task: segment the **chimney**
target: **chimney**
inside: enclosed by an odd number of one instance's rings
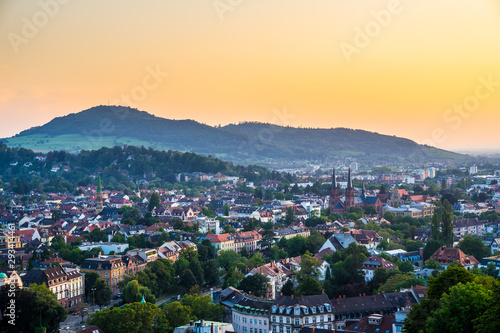
[[[212,322],[211,327],[211,333],[214,333],[214,325]]]
[[[315,327],[313,325],[312,330],[311,332],[314,333],[315,331]]]
[[[294,296],[294,295],[292,293],[291,298],[292,300]]]
[[[364,298],[366,295],[366,293],[363,293]]]
[[[337,299],[337,304],[341,303],[340,302],[340,298]]]
[[[343,295],[344,300],[346,296],[347,295]]]

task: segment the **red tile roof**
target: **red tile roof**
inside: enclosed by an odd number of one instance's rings
[[[430,257],[436,260],[439,264],[444,265],[448,265],[455,261],[459,261],[461,265],[465,266],[474,265],[478,265],[479,261],[473,256],[468,256],[458,248],[449,248],[442,246]]]

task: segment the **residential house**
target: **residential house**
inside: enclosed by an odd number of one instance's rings
[[[284,266],[271,261],[270,263],[254,268],[248,273],[245,275],[248,276],[258,274],[260,274],[268,278],[269,282],[269,298],[275,299],[277,292],[281,291],[283,284],[287,281],[289,276],[291,275],[291,271]]]
[[[327,239],[320,249],[319,252],[327,248],[330,248],[333,252],[347,248],[350,245],[348,244],[355,243],[357,246],[358,244],[354,237],[349,233],[336,233],[331,236],[331,237]]]
[[[235,234],[234,239],[234,243],[235,251],[239,253],[244,246],[249,253],[254,252],[260,250],[260,240],[262,239],[262,235],[256,231],[249,231],[245,232],[240,232]]]
[[[270,319],[271,331],[277,333],[298,333],[301,327],[312,327],[333,330],[335,317],[331,302],[326,294],[314,295],[297,297],[291,296],[278,296],[272,305]]]
[[[466,235],[472,235],[481,236],[485,233],[486,225],[486,221],[482,221],[477,218],[470,218],[472,219],[453,220],[453,232],[456,237],[462,238]]]
[[[155,249],[133,249],[135,250],[131,250],[127,251],[127,255],[134,255],[138,256],[143,259],[147,263],[152,262],[158,259],[158,251]]]
[[[306,238],[310,236],[310,231],[307,227],[299,225],[291,225],[291,226],[284,228],[280,229],[276,229],[274,233],[274,237],[276,240],[280,240],[282,238],[289,239],[300,235],[301,236]]]
[[[147,261],[140,257],[139,255],[128,254],[121,257],[125,265],[124,272],[124,274],[134,274],[145,269],[147,264]]]
[[[28,286],[32,284],[45,284],[56,296],[57,302],[66,309],[74,307],[77,303],[83,299],[84,291],[84,279],[82,274],[77,270],[69,270],[67,273],[61,266],[55,266],[44,270],[40,269],[33,269],[26,273],[22,278],[24,285]]]
[[[94,272],[98,274],[101,278],[105,280],[106,284],[112,289],[114,295],[118,294],[120,291],[118,286],[118,282],[122,280],[125,273],[125,264],[122,260],[121,256],[114,255],[112,256],[102,256],[100,254],[98,258],[89,258],[85,259],[81,267],[81,272]]]
[[[240,299],[232,308],[232,321],[235,332],[242,333],[266,333],[270,332],[269,323],[269,318],[271,307],[274,303],[272,301],[260,299],[246,295]]]
[[[436,260],[441,267],[445,269],[451,264],[456,261],[460,263],[464,267],[469,270],[477,266],[480,262],[473,256],[468,256],[459,249],[457,248],[450,248],[442,246],[430,257]]]
[[[375,257],[371,256],[373,257],[368,257],[366,261],[363,264],[362,268],[361,268],[364,273],[366,282],[370,281],[373,279],[375,270],[379,268],[383,268],[387,270],[393,269],[397,269],[397,265],[383,258],[379,257]]]
[[[215,247],[217,255],[221,250],[235,250],[235,243],[234,236],[228,233],[224,233],[226,234],[222,234],[216,235],[210,234],[206,235],[206,238],[209,239],[212,244]]]

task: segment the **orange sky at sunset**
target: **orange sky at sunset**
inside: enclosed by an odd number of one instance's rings
[[[44,124],[54,117],[117,101],[165,118],[184,119],[189,118],[212,125],[225,124],[249,120],[304,127],[340,127],[357,128],[404,137],[448,149],[499,149],[500,99],[500,0],[388,0],[272,0],[158,0],[154,1],[52,0],[31,1],[1,0],[0,5],[0,116],[0,137],[8,137],[30,127]],[[154,69],[168,74],[155,81],[145,79]],[[128,102],[120,95],[143,91],[147,93]],[[285,121],[276,118],[274,109],[285,110],[291,116]]]

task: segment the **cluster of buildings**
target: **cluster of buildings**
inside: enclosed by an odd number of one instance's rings
[[[321,210],[329,209],[331,213],[345,213],[356,207],[365,210],[372,207],[373,215],[361,217],[361,222],[381,223],[383,214],[390,211],[397,216],[428,217],[434,214],[434,206],[431,202],[437,199],[426,195],[415,195],[396,187],[386,194],[355,188],[349,167],[345,184],[338,183],[334,168],[328,195],[322,196],[312,194],[294,195],[292,200],[266,200],[236,191],[236,179],[229,179],[218,173],[213,179],[230,182],[210,189],[200,197],[189,197],[177,191],[157,190],[141,190],[128,195],[119,191],[103,191],[100,185],[78,189],[82,194],[78,196],[51,193],[45,197],[32,193],[27,202],[11,192],[9,205],[0,208],[0,222],[15,231],[0,233],[0,258],[6,258],[8,248],[15,250],[15,269],[0,271],[0,283],[15,281],[20,284],[45,283],[57,296],[59,303],[69,309],[83,298],[85,272],[95,272],[105,280],[115,295],[119,293],[118,283],[125,274],[132,274],[144,269],[148,262],[161,258],[176,261],[182,249],[197,246],[190,241],[195,237],[200,241],[207,238],[219,254],[220,250],[233,250],[239,253],[245,249],[250,253],[262,250],[263,229],[245,231],[244,226],[252,220],[275,223],[284,219],[292,211],[295,219],[291,225],[273,229],[273,240],[288,239],[299,236],[308,237],[312,230],[303,224],[308,218],[320,215]],[[339,220],[329,223],[312,227],[328,238],[315,256],[321,262],[323,273],[328,267],[322,256],[346,248],[352,243],[365,246],[372,255],[362,266],[367,282],[379,266],[390,270],[394,264],[379,257],[377,247],[384,240],[374,231],[356,229],[355,221]],[[32,260],[35,254],[39,255],[48,249],[56,236],[62,237],[66,243],[81,241],[80,249],[85,252],[99,247],[101,254],[85,259],[80,267],[59,258],[47,260]],[[500,221],[490,222],[474,218],[453,221],[456,242],[468,234],[483,237],[488,234],[494,235],[485,240],[493,253],[500,248]],[[283,261],[273,262],[254,269],[246,274],[262,274],[268,277],[272,285],[270,299],[278,299],[282,284],[300,265],[300,258],[289,258]],[[153,192],[158,193],[161,199],[160,205],[151,211],[151,216],[161,221],[150,226],[122,224],[120,210],[125,207],[135,207],[144,216],[148,211],[149,197]],[[477,260],[452,249],[444,249],[433,254],[443,269],[452,261],[458,261],[468,268],[479,264]],[[110,241],[118,233],[126,239],[133,236],[139,236],[154,244],[155,248],[126,251],[129,244]],[[422,254],[418,251],[385,251],[390,255],[422,265]],[[84,237],[98,228],[106,233],[107,241],[89,242]],[[245,333],[265,333],[258,318],[253,318]],[[415,239],[425,243],[430,236],[429,231],[423,228],[415,233]],[[267,180],[261,184],[264,189],[275,190],[282,184],[278,181]],[[192,226],[198,228],[199,233],[176,230],[175,225],[180,221],[182,226]],[[389,183],[401,181],[400,177],[383,176],[381,181]],[[164,231],[168,233],[172,241],[159,242]],[[202,214],[209,207],[218,218]],[[488,211],[493,209],[496,202],[484,202]],[[426,178],[435,176],[435,170],[425,170]],[[292,308],[307,306],[295,299]],[[283,325],[283,332],[294,329],[292,320],[289,326]],[[202,180],[207,179],[204,174],[187,175]],[[492,183],[487,188],[497,191],[499,186]],[[236,231],[230,233],[222,231],[228,226]],[[341,194],[340,188],[345,186],[345,192]],[[30,262],[35,266],[28,270]],[[330,323],[327,317],[322,322]]]
[[[234,331],[240,333],[301,333],[342,331],[347,332],[400,332],[405,318],[411,308],[426,298],[426,287],[416,286],[405,291],[372,295],[360,295],[356,297],[347,297],[343,296],[331,299],[325,294],[295,297],[279,295],[273,300],[259,298],[242,292],[234,288],[230,287],[214,295],[214,302],[222,304],[226,308],[224,320],[233,325]]]

